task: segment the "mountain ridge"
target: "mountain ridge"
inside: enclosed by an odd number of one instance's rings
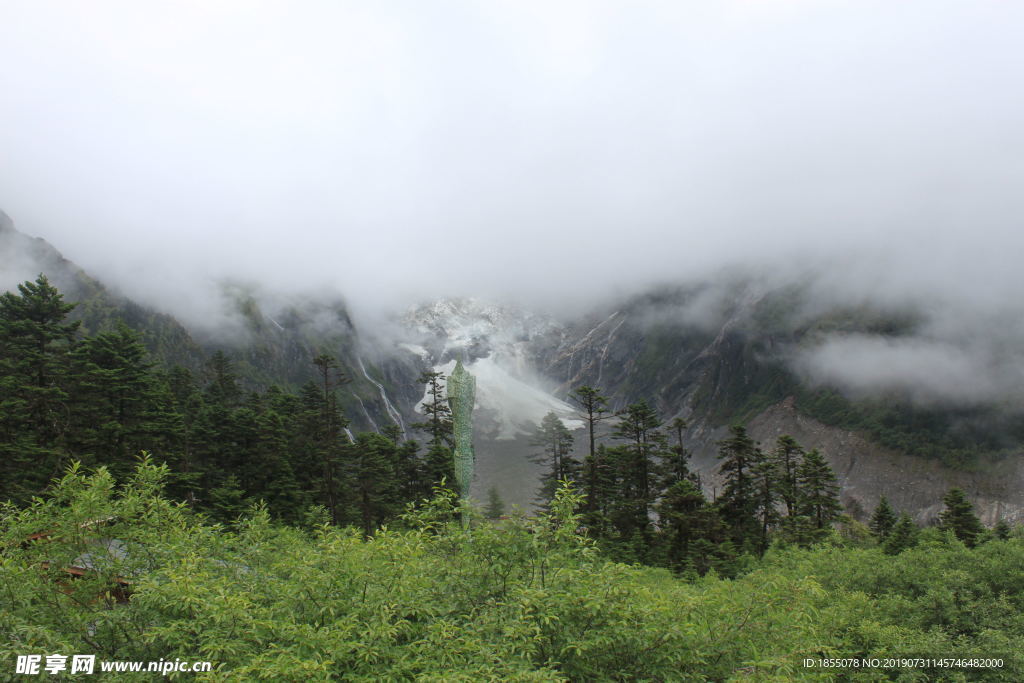
[[[914,313],[860,309],[803,311],[801,287],[770,288],[757,281],[735,278],[725,283],[658,289],[566,322],[514,307],[466,299],[442,300],[408,309],[386,338],[359,329],[342,301],[325,299],[268,308],[258,289],[234,282],[220,291],[245,330],[233,339],[214,339],[110,289],[65,258],[44,240],[19,234],[7,214],[0,214],[0,259],[6,280],[38,267],[78,306],[74,314],[91,334],[121,321],[139,330],[151,355],[167,365],[181,364],[197,372],[212,352],[225,349],[235,358],[240,376],[254,389],[276,384],[293,388],[315,377],[311,357],[324,351],[336,356],[349,380],[338,396],[354,430],[378,430],[391,423],[410,436],[425,392],[418,375],[428,369],[444,369],[460,357],[482,374],[479,476],[473,487],[477,497],[496,482],[513,491],[509,501],[529,505],[539,470],[530,461],[529,426],[550,409],[574,426],[567,393],[585,383],[609,394],[613,410],[646,398],[666,421],[681,416],[691,423],[685,438],[711,495],[718,484],[716,446],[729,424],[744,422],[765,446],[787,432],[822,450],[840,475],[847,507],[856,516],[873,507],[881,494],[922,521],[929,521],[944,490],[956,484],[968,491],[987,520],[1024,518],[1024,496],[1005,482],[1024,481],[1019,453],[1024,434],[1019,418],[977,408],[954,410],[916,407],[899,399],[852,400],[834,387],[809,385],[786,359],[825,334],[867,332],[897,337],[915,330]],[[916,488],[903,486],[900,471],[922,478]],[[971,441],[987,425],[994,425],[985,442]]]

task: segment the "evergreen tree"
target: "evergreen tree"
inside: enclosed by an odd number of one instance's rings
[[[1011,533],[1011,527],[1004,519],[1000,519],[993,528],[993,535],[999,540],[1009,540]]]
[[[600,393],[599,389],[584,385],[575,389],[569,394],[569,398],[579,405],[583,414],[583,418],[587,426],[589,447],[584,466],[584,476],[586,500],[586,510],[592,516],[598,505],[597,497],[598,479],[598,460],[596,446],[596,427],[599,422],[606,418],[608,398]]]
[[[357,435],[354,443],[347,447],[352,452],[349,459],[352,468],[353,496],[358,522],[365,538],[370,537],[376,529],[388,519],[398,514],[404,507],[400,494],[400,482],[396,472],[398,461],[398,448],[394,441],[384,435],[365,431]]]
[[[815,448],[806,453],[798,469],[798,489],[801,511],[813,520],[816,529],[823,530],[843,511],[839,498],[840,487],[832,468]]]
[[[755,508],[760,528],[759,532],[758,551],[762,556],[769,546],[769,529],[778,519],[776,504],[779,498],[778,489],[778,472],[773,461],[767,457],[763,457],[751,465],[750,471],[756,498]]]
[[[244,513],[253,501],[247,498],[236,476],[232,473],[228,473],[217,486],[210,489],[207,508],[212,514],[214,518],[224,522],[230,522],[235,520]]]
[[[753,470],[765,457],[742,425],[735,425],[730,428],[731,437],[720,442],[718,456],[722,463],[720,470],[724,478],[724,488],[721,496],[716,502],[726,523],[730,529],[731,537],[737,546],[742,547],[759,536],[759,526],[756,516],[759,497]]]
[[[952,530],[958,538],[969,547],[974,547],[979,540],[979,536],[983,533],[984,528],[973,510],[973,506],[967,499],[963,490],[958,488],[951,488],[943,500],[945,507],[939,518],[940,522],[939,527],[944,530]]]
[[[530,443],[541,450],[532,461],[545,465],[548,470],[542,475],[538,500],[545,505],[552,500],[560,482],[564,480],[574,480],[578,473],[578,464],[572,456],[574,439],[572,434],[554,412],[549,412],[534,429]]]
[[[421,406],[427,418],[424,422],[414,423],[412,427],[426,431],[430,435],[427,445],[424,465],[428,486],[432,486],[444,481],[448,487],[454,486],[454,468],[452,450],[454,443],[453,426],[450,408],[445,397],[444,386],[445,375],[437,371],[424,371],[418,381],[427,386],[427,399]]]
[[[904,550],[916,546],[918,539],[919,530],[907,513],[902,513],[886,539],[883,545],[884,550],[887,554],[894,555],[898,554]]]
[[[607,538],[611,532],[613,513],[618,508],[621,489],[619,484],[618,449],[609,448],[603,443],[597,445],[596,453],[592,460],[594,479],[592,483],[594,488],[594,507],[586,511],[582,518],[593,538]]]
[[[641,559],[645,559],[650,543],[650,514],[654,503],[659,494],[655,475],[660,460],[664,457],[667,443],[665,435],[660,431],[661,422],[656,413],[645,400],[629,406],[617,414],[619,420],[613,432],[613,437],[627,442],[613,451],[618,465],[620,489],[618,493],[619,511],[617,523],[621,538],[631,538]]]
[[[349,380],[341,371],[337,361],[329,354],[321,354],[312,360],[320,375],[319,385],[308,383],[301,392],[302,414],[297,423],[309,434],[305,441],[307,451],[306,460],[315,464],[312,471],[320,473],[315,485],[317,501],[328,510],[332,523],[341,525],[346,513],[343,507],[346,484],[343,468],[345,448],[349,441],[343,429],[348,425],[338,405],[336,389]]]
[[[498,490],[495,486],[491,486],[488,490],[488,502],[484,514],[487,519],[496,520],[505,515],[505,506]]]
[[[117,476],[126,476],[133,468],[135,455],[144,450],[152,450],[158,435],[159,425],[151,422],[156,400],[157,384],[151,373],[152,364],[146,359],[146,351],[135,331],[120,322],[114,331],[83,339],[72,352],[73,398],[73,426],[68,438],[69,446],[79,458],[86,457],[92,463],[107,465]]]
[[[402,429],[397,425],[392,423],[383,428],[382,433],[396,445],[395,458],[395,475],[398,481],[398,490],[401,500],[409,502],[421,499],[430,495],[429,483],[424,474],[424,467],[418,456],[418,444],[413,440],[402,440]]]
[[[74,304],[65,303],[60,292],[42,274],[34,281],[18,285],[18,293],[6,292],[0,295],[0,498],[23,500],[40,491],[50,479],[58,475],[63,469],[63,440],[68,428],[67,365],[79,323],[65,321]]]
[[[871,517],[869,523],[869,527],[871,531],[880,542],[884,541],[890,534],[896,522],[896,516],[894,511],[885,497],[883,495],[880,500]]]
[[[169,410],[172,429],[168,435],[177,434],[179,444],[169,462],[175,471],[168,490],[184,499],[191,506],[195,507],[198,500],[197,491],[205,475],[201,442],[202,438],[200,419],[204,413],[203,398],[191,372],[185,368],[178,366],[171,369],[166,375],[165,380],[170,402]]]
[[[655,506],[658,517],[658,523],[665,565],[681,574],[691,571],[703,574],[707,569],[694,557],[695,541],[702,540],[709,542],[721,540],[721,522],[714,508],[709,505],[703,494],[691,480],[684,478],[671,485]]]
[[[790,517],[798,514],[798,488],[797,473],[805,451],[791,436],[783,435],[778,438],[772,456],[772,460],[777,471],[777,487],[778,493],[785,506],[786,515]]]
[[[247,460],[240,464],[247,490],[251,496],[265,501],[274,516],[292,523],[301,522],[301,514],[314,500],[302,490],[289,452],[288,425],[286,419],[274,406],[275,392],[269,392],[255,414],[254,433],[256,437]]]
[[[676,417],[669,426],[676,437],[676,442],[664,455],[661,469],[662,479],[660,483],[660,489],[666,490],[676,483],[685,480],[697,481],[689,469],[690,452],[684,447],[683,434],[687,427],[687,423],[684,419]]]

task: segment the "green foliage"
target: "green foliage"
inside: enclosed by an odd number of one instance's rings
[[[65,318],[75,305],[64,303],[61,293],[41,274],[34,282],[26,282],[18,286],[18,294],[7,292],[0,295],[0,479],[0,494],[24,500],[50,478],[60,473],[63,461],[63,442],[68,432],[68,384],[67,370],[78,324],[66,322]]]
[[[579,474],[580,465],[573,457],[574,438],[571,432],[554,412],[549,412],[534,429],[531,438],[531,445],[538,449],[533,458],[534,462],[544,466],[545,470],[541,478],[540,488],[537,500],[543,505],[547,505],[553,498],[561,480],[575,480]]]
[[[804,657],[999,657],[1005,661],[1001,670],[845,670],[850,681],[922,677],[943,680],[1020,680],[1024,675],[1024,542],[994,540],[971,550],[956,541],[907,550],[893,557],[871,548],[774,549],[739,580],[725,580],[712,575],[687,583],[663,571],[608,562],[579,530],[582,496],[566,485],[555,494],[549,513],[535,520],[519,517],[492,524],[474,516],[468,533],[460,527],[456,494],[444,489],[368,540],[356,529],[321,526],[309,532],[275,523],[264,507],[254,507],[234,524],[209,524],[159,493],[168,468],[145,460],[130,481],[120,488],[105,469],[90,476],[73,467],[48,496],[22,509],[7,507],[0,512],[0,662],[28,652],[94,652],[102,659],[210,659],[217,667],[194,680],[495,680],[542,681],[831,679],[835,673],[803,669]],[[70,581],[61,571],[87,558],[90,571]],[[130,599],[115,608],[119,581],[130,583]]]
[[[816,529],[821,530],[828,528],[831,522],[841,513],[842,507],[839,501],[839,487],[836,476],[821,454],[816,450],[811,450],[805,454],[797,472],[798,486],[798,506],[803,514],[813,520]]]
[[[79,335],[79,323],[64,320],[74,308],[42,277],[0,297],[0,499],[26,503],[62,471],[63,463],[75,459],[89,466],[104,466],[116,477],[127,476],[143,448],[170,467],[169,493],[216,520],[231,522],[255,502],[264,501],[273,517],[301,524],[316,505],[327,509],[333,524],[359,523],[367,535],[400,512],[404,504],[428,492],[415,442],[398,443],[399,435],[359,435],[351,444],[336,390],[348,380],[336,359],[322,352],[313,359],[319,381],[307,383],[297,396],[273,387],[247,395],[239,379],[236,359],[224,351],[213,353],[197,375],[182,367],[159,371],[149,358],[138,332],[115,320],[92,336]]]
[[[426,474],[430,484],[436,484],[444,480],[451,482],[455,481],[452,450],[454,446],[453,424],[450,407],[444,395],[445,374],[435,371],[424,371],[418,381],[426,386],[428,400],[420,405],[428,419],[420,423],[414,423],[412,427],[423,430],[430,435],[427,445],[425,460]]]
[[[887,499],[883,496],[872,514],[869,524],[870,530],[880,542],[887,538],[895,525],[897,519],[894,511],[890,505]]]
[[[984,528],[973,510],[973,506],[967,499],[964,491],[958,488],[952,488],[945,496],[943,500],[945,508],[940,515],[940,528],[954,532],[957,537],[969,547],[973,547],[979,540]]]
[[[894,555],[898,554],[909,548],[916,546],[918,542],[919,530],[907,514],[902,513],[885,540],[883,544],[884,549],[887,554]]]
[[[488,500],[484,515],[487,519],[496,520],[505,515],[505,504],[498,490],[495,486],[491,486],[488,490]]]

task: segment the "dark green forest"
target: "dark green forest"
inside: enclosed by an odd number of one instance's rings
[[[534,514],[506,510],[495,489],[486,508],[460,505],[451,490],[451,422],[441,373],[427,371],[420,440],[403,440],[398,429],[351,434],[336,395],[348,379],[327,348],[308,360],[318,378],[297,390],[244,388],[231,357],[220,350],[197,364],[201,371],[160,365],[148,357],[138,332],[120,321],[87,335],[69,317],[74,307],[42,276],[0,296],[0,502],[0,592],[4,661],[24,652],[94,652],[110,659],[206,658],[218,664],[213,680],[785,680],[798,677],[856,680],[1020,680],[1024,675],[1021,585],[1024,542],[1006,523],[984,529],[962,490],[949,491],[937,526],[923,529],[883,499],[866,527],[843,513],[835,475],[823,455],[783,435],[770,445],[757,444],[738,423],[718,446],[724,486],[710,501],[684,447],[685,421],[664,419],[644,400],[614,412],[599,387],[577,386],[570,395],[586,425],[583,445],[553,413],[536,426],[530,455],[545,466]],[[802,661],[836,657],[1002,658],[1002,667],[895,666],[871,671],[810,669]]]

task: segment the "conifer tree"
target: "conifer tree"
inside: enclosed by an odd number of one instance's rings
[[[334,524],[340,524],[342,519],[341,500],[344,485],[340,473],[344,452],[344,447],[348,440],[342,432],[348,424],[338,405],[336,389],[349,381],[332,355],[321,353],[312,360],[320,373],[321,403],[321,418],[318,432],[323,478],[324,501]]]
[[[371,432],[365,432],[357,435],[354,443],[348,445],[353,490],[354,506],[357,512],[357,520],[365,538],[370,537],[376,529],[388,519],[401,511],[404,503],[400,495],[400,484],[396,470],[398,462],[398,448],[393,440],[384,435]]]
[[[424,460],[424,467],[429,487],[444,481],[448,487],[454,486],[454,466],[452,458],[452,449],[454,445],[453,426],[450,408],[445,398],[444,385],[445,375],[438,371],[424,371],[418,381],[427,387],[427,400],[420,404],[427,418],[424,422],[414,423],[412,427],[426,431],[430,435]]]
[[[803,513],[812,519],[817,530],[824,530],[842,512],[842,506],[839,500],[840,487],[833,470],[818,451],[814,449],[806,453],[798,469],[799,500]]]
[[[621,490],[619,483],[619,474],[617,450],[600,443],[597,447],[595,455],[592,461],[595,479],[593,483],[594,489],[594,507],[587,510],[583,517],[585,523],[591,535],[596,538],[606,538],[610,534],[613,512],[619,505]]]
[[[204,375],[206,386],[205,392],[208,401],[215,405],[228,409],[235,407],[242,397],[242,391],[239,385],[233,362],[223,350],[217,350],[204,365]]]
[[[484,514],[487,519],[496,520],[502,517],[505,513],[505,505],[496,486],[491,486],[488,490],[488,502]]]
[[[687,422],[683,419],[678,417],[673,420],[670,427],[676,438],[676,443],[665,452],[661,469],[662,479],[660,483],[660,489],[666,490],[679,481],[688,480],[694,481],[695,479],[689,469],[690,452],[684,446],[683,434],[687,427]]]
[[[682,574],[689,569],[700,572],[695,565],[693,554],[694,543],[698,540],[720,540],[721,522],[714,508],[709,505],[703,494],[690,479],[684,478],[672,484],[665,492],[655,507],[658,517],[658,523],[665,565]]]
[[[245,473],[244,479],[248,482],[248,490],[253,497],[264,500],[273,515],[291,523],[301,522],[301,512],[312,503],[312,499],[301,489],[289,451],[288,426],[285,418],[273,405],[274,394],[269,391],[255,415],[255,442],[246,461],[240,464]]]
[[[1012,531],[1010,526],[1004,519],[1000,519],[993,528],[993,535],[999,540],[1009,540]]]
[[[797,515],[798,493],[797,472],[805,451],[791,436],[783,435],[777,439],[775,448],[772,452],[772,460],[777,471],[777,487],[778,493],[785,506],[786,515],[790,517]]]
[[[418,456],[418,445],[415,441],[410,439],[403,441],[401,428],[396,424],[392,423],[382,428],[382,434],[391,440],[395,445],[395,473],[398,483],[398,490],[401,500],[410,502],[430,495],[429,482],[424,474],[424,467]]]
[[[940,522],[939,527],[945,530],[952,530],[957,537],[968,547],[974,547],[980,539],[980,535],[984,532],[984,528],[980,521],[973,511],[973,506],[967,499],[963,490],[959,488],[951,488],[943,499],[945,507],[939,518]]]
[[[660,431],[661,422],[656,413],[646,401],[639,401],[616,414],[619,419],[612,436],[626,442],[614,450],[618,465],[620,488],[619,494],[620,510],[617,521],[622,538],[632,537],[642,560],[650,544],[650,512],[659,493],[655,476],[659,462],[664,456],[667,443],[665,435]]]
[[[758,537],[759,526],[756,517],[758,502],[758,493],[753,472],[754,467],[764,460],[764,455],[742,425],[735,425],[730,428],[731,437],[720,442],[718,456],[722,463],[720,469],[725,481],[723,492],[717,502],[723,518],[730,529],[733,540],[740,547]]]
[[[36,280],[18,285],[18,293],[6,292],[0,295],[0,499],[10,497],[16,500],[24,500],[41,490],[51,478],[59,474],[63,465],[63,440],[68,428],[66,368],[79,324],[65,319],[75,305],[64,302],[62,294],[41,273]]]
[[[117,475],[124,476],[133,468],[135,455],[144,450],[153,450],[158,427],[150,422],[155,401],[156,383],[151,373],[152,366],[137,333],[120,322],[114,331],[82,339],[72,354],[73,398],[73,427],[68,439],[77,457],[89,456],[92,463],[106,465]]]
[[[175,470],[169,489],[195,508],[198,498],[197,491],[204,477],[200,418],[204,413],[203,398],[191,372],[185,368],[178,366],[171,369],[166,375],[166,383],[170,401],[170,418],[175,424],[174,429],[180,440],[173,459],[169,461]]]
[[[560,482],[564,480],[574,480],[578,474],[578,462],[572,457],[574,440],[572,433],[554,412],[549,412],[535,428],[531,437],[531,445],[541,450],[533,457],[533,461],[546,466],[546,472],[542,475],[538,501],[545,505],[552,500]]]
[[[762,556],[769,546],[769,529],[778,519],[776,504],[779,498],[778,489],[778,478],[779,473],[771,459],[763,457],[752,465],[750,469],[756,500],[755,508],[760,528],[759,532],[758,551]]]
[[[904,550],[913,547],[917,544],[919,532],[918,528],[906,513],[902,513],[883,545],[884,550],[887,554],[894,555],[898,554]]]
[[[585,385],[576,388],[569,394],[569,398],[579,405],[587,427],[589,448],[584,465],[584,480],[587,512],[592,514],[598,507],[597,495],[598,481],[598,461],[596,445],[596,427],[598,423],[606,418],[608,398],[600,393],[599,389]]]
[[[871,531],[880,542],[885,540],[891,532],[896,522],[896,515],[886,498],[882,496],[869,521],[869,527]]]

